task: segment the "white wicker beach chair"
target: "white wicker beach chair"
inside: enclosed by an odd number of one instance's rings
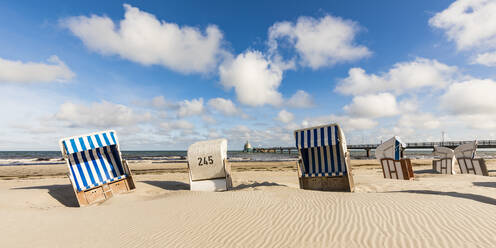
[[[231,171],[229,163],[227,161],[227,139],[216,139],[218,140],[201,141],[190,145],[187,152],[187,157],[189,170],[190,184],[190,191],[224,191],[229,190],[232,186]]]
[[[298,175],[299,176],[300,188],[312,190],[335,191],[345,191],[354,192],[354,185],[350,162],[350,156],[347,150],[346,141],[344,134],[337,123],[328,125],[313,127],[294,131],[296,146],[299,152]]]
[[[467,143],[463,144],[455,148],[454,152],[459,165],[461,174],[472,174],[485,176],[489,176],[485,161],[483,158],[475,158],[476,154],[477,145],[477,141]]]
[[[436,172],[443,174],[456,174],[455,169],[454,171],[455,161],[456,160],[454,150],[446,147],[434,147],[433,155],[438,157],[438,159],[434,159],[432,162],[433,170]]]
[[[106,200],[116,194],[127,192],[136,188],[130,171],[125,160],[122,159],[119,147],[119,143],[115,131],[109,131],[99,132],[66,138],[60,140],[60,145],[63,156],[67,163],[69,171],[68,175],[75,192],[79,205],[83,206]]]
[[[406,147],[406,144],[401,141],[398,136],[395,136],[390,139],[384,142],[375,149],[375,154],[376,158],[380,161],[383,172],[384,178],[395,179],[400,179],[409,180],[414,178],[414,175],[410,159],[406,158],[403,158],[403,151]]]

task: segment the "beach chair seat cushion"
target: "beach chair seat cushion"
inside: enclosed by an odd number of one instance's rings
[[[347,167],[345,163],[345,157],[342,153],[338,146],[334,145],[335,146],[329,146],[306,148],[301,149],[301,154],[303,166],[303,171],[301,175],[303,177],[310,177],[333,176],[342,176],[347,175]]]

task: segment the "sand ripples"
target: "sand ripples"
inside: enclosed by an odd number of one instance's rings
[[[6,247],[25,246],[41,241],[48,246],[55,244],[66,246],[119,247],[430,247],[493,247],[496,242],[496,187],[492,187],[493,178],[472,176],[459,176],[432,178],[423,178],[413,181],[384,180],[377,174],[359,173],[356,193],[346,193],[307,191],[295,188],[294,173],[247,172],[239,175],[238,190],[227,192],[192,192],[183,189],[184,175],[168,175],[170,181],[164,181],[161,176],[148,176],[137,184],[138,190],[134,193],[117,196],[100,205],[81,209],[75,208],[55,207],[44,210],[22,207],[10,208],[9,212],[0,212],[0,218],[10,225],[0,233],[6,237],[20,233],[30,233],[24,239],[6,240]],[[1,191],[6,197],[23,196],[22,201],[40,204],[36,199],[43,189],[36,190]],[[60,233],[64,233],[50,242],[46,238]],[[15,223],[31,223],[22,226]],[[163,183],[152,183],[153,179]]]
[[[163,201],[163,213],[158,216],[154,216],[155,222],[162,220],[162,224],[152,225],[156,231],[145,232],[146,239],[136,239],[135,229],[130,228],[127,234],[130,241],[124,246],[129,247],[143,246],[156,247],[169,243],[179,247],[201,246],[206,247],[308,247],[312,246],[325,247],[341,245],[351,247],[455,247],[464,244],[490,247],[496,240],[494,236],[494,226],[496,225],[495,206],[487,205],[462,204],[468,199],[459,199],[447,196],[440,202],[438,196],[409,193],[358,193],[352,194],[305,191],[294,189],[278,189],[270,191],[246,191],[215,193],[181,193],[175,198],[162,198],[157,201]],[[168,200],[185,204],[183,209],[168,209]],[[279,190],[293,191],[284,197],[279,194]]]

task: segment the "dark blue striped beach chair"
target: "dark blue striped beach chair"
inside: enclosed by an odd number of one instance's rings
[[[345,136],[338,124],[331,124],[329,125],[313,127],[294,131],[296,146],[299,152],[300,157],[298,165],[298,171],[300,188],[304,189],[330,191],[347,191],[352,192],[354,188],[353,178],[351,169],[349,153],[347,150]]]
[[[67,163],[69,171],[68,175],[80,206],[83,206],[106,200],[116,194],[127,192],[136,188],[130,171],[125,160],[122,159],[119,147],[119,143],[115,131],[111,131],[113,130],[66,138],[60,140],[60,145],[63,156]]]

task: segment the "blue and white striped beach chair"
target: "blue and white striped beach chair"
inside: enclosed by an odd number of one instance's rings
[[[69,171],[69,178],[73,187],[80,206],[88,205],[97,202],[103,201],[113,196],[113,194],[123,193],[135,189],[133,178],[125,160],[122,159],[119,147],[119,143],[115,131],[111,131],[98,132],[90,134],[65,138],[60,140],[60,145],[63,156],[67,163]]]
[[[337,124],[327,125],[301,129],[294,131],[296,146],[299,152],[300,159],[298,165],[300,188],[304,189],[330,191],[354,191],[353,175],[352,175],[349,155],[344,134]]]
[[[406,147],[406,144],[402,142],[398,136],[395,136],[390,139],[384,142],[378,146],[375,150],[375,155],[381,164],[382,169],[384,178],[393,179],[400,179],[409,180],[414,178],[414,175],[410,159],[406,158],[403,158],[403,151]]]

